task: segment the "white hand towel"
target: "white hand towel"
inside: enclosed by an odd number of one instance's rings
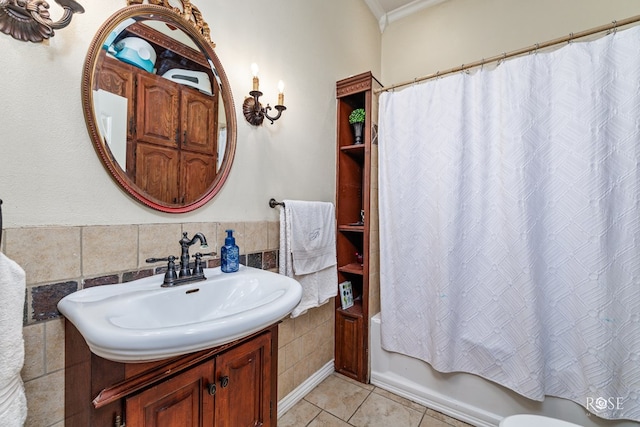
[[[295,279],[301,284],[303,292],[300,303],[292,312],[291,317],[296,317],[304,313],[310,308],[317,307],[325,303],[337,294],[337,264],[335,248],[335,210],[332,203],[316,202],[304,202],[285,200],[285,206],[280,213],[280,242],[279,273]],[[303,214],[296,215],[299,206]],[[307,214],[305,210],[316,211]],[[296,252],[299,257],[296,265]]]
[[[335,210],[332,203],[285,200],[285,209],[291,223],[291,249],[293,260],[293,270],[296,275],[302,275],[317,272],[336,264],[335,221]]]
[[[0,418],[3,426],[12,427],[22,427],[27,415],[27,404],[20,372],[24,363],[23,316],[23,309],[26,285],[24,270],[16,263],[0,252],[0,329],[1,333],[0,338]]]

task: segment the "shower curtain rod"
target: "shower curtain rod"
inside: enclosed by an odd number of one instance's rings
[[[517,56],[567,42],[571,42],[577,39],[585,37],[602,32],[614,30],[614,32],[620,27],[639,22],[640,20],[640,14],[620,21],[613,21],[612,23],[596,27],[576,33],[572,33],[567,36],[558,38],[542,43],[536,43],[535,45],[504,53],[488,58],[484,58],[477,61],[434,73],[407,81],[387,86],[374,90],[375,94],[410,85],[416,83],[441,77],[458,72],[460,72],[494,62],[499,62]]]

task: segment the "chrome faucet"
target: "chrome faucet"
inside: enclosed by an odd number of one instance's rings
[[[190,262],[189,247],[199,241],[202,249],[209,248],[205,236],[201,233],[196,233],[193,238],[189,239],[187,232],[183,232],[183,236],[179,241],[181,248],[179,275],[175,270],[175,256],[170,256],[163,258],[150,258],[146,259],[146,263],[153,263],[161,261],[168,261],[167,269],[162,286],[163,287],[169,287],[177,285],[196,281],[205,280],[202,262],[202,257],[211,255],[215,256],[216,252],[202,253],[199,252],[194,255],[195,260],[193,270],[190,269]]]

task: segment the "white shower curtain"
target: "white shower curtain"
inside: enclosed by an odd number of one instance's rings
[[[439,372],[470,372],[503,385],[531,399],[542,400],[547,395],[571,399],[602,418],[640,420],[640,28],[633,28],[589,42],[572,43],[550,53],[537,53],[502,63],[495,69],[450,76],[381,95],[379,149],[382,328],[382,347],[428,361]]]

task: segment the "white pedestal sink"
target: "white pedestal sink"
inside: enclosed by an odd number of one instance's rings
[[[160,287],[164,279],[162,274],[127,283],[89,288],[68,295],[58,303],[58,309],[81,333],[93,353],[106,359],[121,362],[145,362],[164,359],[228,343],[256,332],[284,318],[299,303],[301,296],[301,286],[296,280],[278,274],[241,265],[237,273],[221,273],[220,268],[204,269],[206,280],[167,288]]]

